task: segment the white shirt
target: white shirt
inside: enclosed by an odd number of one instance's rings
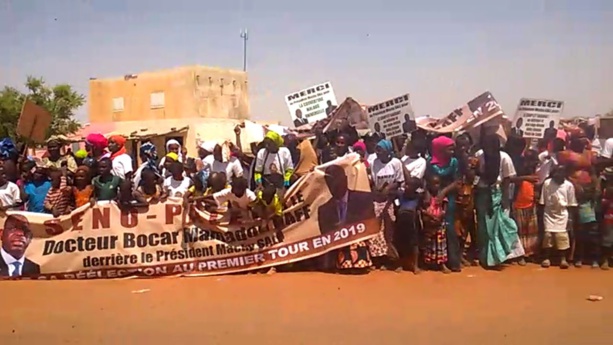
[[[127,154],[122,154],[112,159],[112,175],[120,177],[123,181],[128,173],[133,172],[132,162],[132,158]]]
[[[499,174],[497,178],[497,183],[501,183],[503,179],[517,176],[516,175],[516,171],[513,164],[511,157],[504,151],[500,151],[500,163]],[[485,169],[485,160],[483,150],[479,150],[475,155],[479,160],[479,167],[480,173],[484,173]],[[478,184],[478,185],[482,187],[488,187],[480,178]]]
[[[213,194],[213,196],[218,205],[221,206],[228,202],[235,208],[246,210],[252,202],[256,201],[257,198],[254,192],[248,189],[245,192],[242,197],[238,197],[232,193],[232,189],[229,188]]]
[[[165,179],[163,185],[164,190],[168,191],[168,196],[171,197],[179,198],[184,196],[188,190],[191,184],[191,180],[185,177],[181,180],[175,180],[172,176]]]
[[[415,158],[411,158],[405,155],[401,160],[404,165],[409,172],[411,177],[419,179],[423,179],[426,171],[427,163],[426,159],[421,157]]]
[[[600,154],[601,157],[608,159],[612,158],[613,154],[613,138],[610,138],[605,141],[604,146],[601,151]]]
[[[591,151],[597,154],[598,155],[602,154],[601,153],[602,148],[601,145],[599,138],[598,139],[597,135],[591,143]]]
[[[267,153],[267,149],[262,149],[258,151],[256,159],[255,171],[260,172],[264,175],[268,175],[272,173],[276,173],[284,175],[287,170],[294,168],[290,152],[288,148],[284,147],[280,147],[278,152],[275,154],[271,153]]]
[[[2,248],[0,248],[0,254],[1,256],[8,268],[8,272],[9,276],[12,276],[15,271],[16,268],[15,263],[18,262],[19,264],[19,272],[16,273],[20,276],[21,276],[23,271],[23,267],[25,259],[24,255],[18,260],[8,253]]]
[[[239,160],[235,157],[230,157],[229,162],[220,162],[216,160],[213,155],[207,155],[202,161],[203,165],[203,169],[209,171],[209,173],[218,172],[223,172],[226,174],[227,180],[229,183],[232,181],[232,177],[239,177],[243,176],[244,171],[242,166]]]
[[[369,164],[369,166],[372,166],[374,161],[374,160],[378,158],[376,153],[368,154],[367,152],[367,156],[366,159]]]
[[[138,188],[139,185],[141,180],[141,174],[143,170],[147,167],[147,163],[142,163],[133,174],[133,182],[134,188]]]
[[[19,187],[14,183],[9,181],[4,186],[0,186],[0,202],[1,206],[7,206],[16,204],[21,202],[20,193]]]
[[[393,158],[387,163],[382,163],[379,159],[375,159],[371,167],[371,177],[373,181],[376,188],[381,189],[386,182],[389,185],[393,183],[404,183],[403,165],[401,161],[397,158]]]
[[[539,178],[539,183],[543,183],[549,176],[550,172],[553,167],[558,165],[557,157],[556,154],[551,154],[547,151],[538,154],[539,164],[536,170],[536,173]]]
[[[575,190],[573,185],[570,181],[566,180],[560,185],[556,184],[551,178],[544,182],[539,202],[540,204],[545,206],[544,213],[544,224],[546,232],[566,232],[569,218],[568,207],[576,207],[578,204],[575,195]]]

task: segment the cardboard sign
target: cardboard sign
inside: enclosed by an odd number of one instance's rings
[[[339,130],[347,126],[351,126],[359,130],[369,130],[368,120],[368,116],[366,112],[367,107],[362,105],[349,96],[346,100],[341,103],[330,118],[329,122],[323,130],[324,133],[330,131]]]
[[[504,112],[496,100],[490,92],[486,91],[443,117],[434,122],[429,122],[419,127],[433,132],[448,133],[470,130],[499,117],[503,116]]]
[[[308,123],[313,123],[327,117],[331,112],[335,110],[338,104],[330,81],[320,84],[290,94],[285,97],[292,121],[295,127],[299,127]]]
[[[44,143],[46,136],[46,132],[51,124],[52,116],[47,110],[26,99],[24,102],[16,130],[17,134],[31,140],[36,143]]]
[[[563,109],[564,105],[563,101],[548,100],[540,99],[522,98],[518,106],[513,123],[513,131],[525,138],[534,138],[539,139],[545,137],[545,132],[548,131],[552,132],[557,131],[559,122]]]
[[[381,136],[388,139],[410,132],[415,127],[414,114],[410,102],[409,93],[368,107],[367,109],[369,126],[373,133],[377,133]]]

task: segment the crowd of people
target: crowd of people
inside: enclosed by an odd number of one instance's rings
[[[418,129],[405,136],[399,145],[372,133],[362,137],[351,127],[325,133],[315,127],[314,138],[300,139],[295,134],[283,135],[270,130],[261,143],[250,143],[248,150],[243,150],[240,140],[241,127],[235,127],[235,143],[206,141],[198,145],[193,156],[177,140],[167,140],[162,158],[152,141],[139,142],[138,157],[133,157],[126,151],[126,138],[116,135],[88,134],[83,150],[63,152],[65,143],[54,137],[49,139],[42,159],[27,156],[11,139],[0,140],[0,211],[17,210],[51,214],[56,218],[86,204],[114,200],[121,207],[138,207],[172,198],[216,212],[229,211],[232,218],[255,217],[270,219],[278,230],[283,228],[283,197],[286,190],[299,178],[321,165],[349,154],[357,154],[368,173],[374,212],[380,224],[380,232],[373,238],[293,266],[328,271],[363,273],[373,269],[419,272],[425,269],[446,273],[459,272],[466,266],[477,265],[496,270],[508,263],[524,266],[531,261],[547,268],[556,263],[562,269],[585,264],[605,270],[609,269],[613,243],[613,184],[606,183],[613,180],[613,139],[608,139],[602,149],[596,144],[593,127],[582,126],[547,134],[545,138],[533,144],[516,133],[510,133],[503,145],[498,134],[482,133],[476,143],[467,132],[456,137],[446,134],[434,134]]]

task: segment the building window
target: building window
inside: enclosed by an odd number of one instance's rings
[[[124,111],[124,98],[122,97],[115,97],[117,98],[113,98],[113,112],[120,112]]]
[[[150,94],[150,107],[151,109],[155,109],[164,108],[165,104],[165,96],[164,92],[155,92]]]

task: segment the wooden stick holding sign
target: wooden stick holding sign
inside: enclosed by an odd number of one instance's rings
[[[37,105],[28,99],[26,98],[23,105],[16,129],[16,133],[32,142],[40,144],[44,143],[46,138],[46,130],[50,127],[52,119],[52,115],[45,109]]]

